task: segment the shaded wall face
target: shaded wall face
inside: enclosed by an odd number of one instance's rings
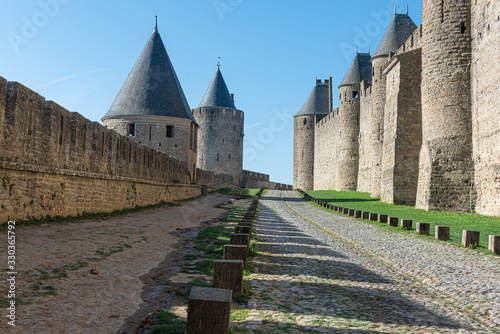
[[[244,113],[240,110],[224,108],[199,108],[193,110],[193,114],[200,127],[198,138],[198,167],[207,170],[211,170],[217,173],[225,173],[233,176],[233,183],[240,184],[242,176],[243,152],[243,141]]]
[[[313,190],[314,184],[314,133],[315,127],[314,116],[299,116],[294,118],[294,179],[293,184],[294,188],[299,188],[303,190]]]
[[[414,50],[413,52],[399,56],[394,61],[394,65],[387,73],[387,92],[384,123],[384,135],[381,189],[381,200],[386,203],[406,205],[415,205],[418,179],[418,162],[422,139],[421,120],[421,50]]]
[[[370,192],[372,197],[380,197],[382,170],[382,155],[384,135],[384,114],[386,91],[386,78],[383,72],[383,68],[387,62],[387,57],[379,57],[372,60],[373,75],[372,78],[372,111],[371,134],[372,145],[371,152],[372,156],[371,181],[371,188]]]
[[[338,176],[338,125],[339,110],[336,109],[317,122],[314,135],[314,190],[325,190],[336,189],[336,187]]]
[[[360,120],[360,85],[353,85],[351,86],[344,86],[340,88],[340,97],[339,116],[337,120],[339,123],[338,132],[339,130],[338,139],[338,176],[336,189],[343,191],[357,191],[359,160],[359,144],[358,140],[359,136]]]
[[[475,183],[477,191],[476,213],[500,216],[500,86],[500,42],[500,1],[479,0],[472,5],[472,64],[471,68],[472,86],[472,117],[473,143],[475,170]]]
[[[366,192],[370,192],[371,186],[371,174],[372,164],[371,159],[372,155],[371,151],[372,145],[371,125],[372,115],[372,87],[364,82],[361,85],[360,110],[360,129],[358,143],[359,141],[359,167],[358,174],[357,191]]]
[[[449,1],[439,2],[432,0],[425,0],[423,4],[422,89],[422,128],[423,142],[420,157],[417,207],[428,210],[469,211],[474,201],[473,180],[474,168],[472,158],[471,99],[470,90],[471,32],[470,0]]]

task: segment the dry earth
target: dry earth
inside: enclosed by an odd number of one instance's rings
[[[139,324],[150,314],[162,307],[162,295],[165,288],[153,282],[158,276],[171,275],[170,271],[177,271],[175,254],[188,242],[184,237],[192,237],[204,226],[226,215],[228,211],[221,207],[230,197],[220,195],[210,195],[201,199],[185,202],[180,207],[164,207],[105,220],[22,227],[16,228],[17,264],[18,275],[16,284],[17,294],[25,304],[17,305],[15,329],[7,324],[6,310],[3,306],[0,328],[0,333],[117,333],[133,333]],[[3,230],[0,234],[1,245],[0,252],[0,268],[7,268],[7,233]],[[7,273],[2,269],[0,291],[7,291]],[[98,270],[97,276],[90,273],[91,267]],[[52,295],[52,290],[58,294]]]

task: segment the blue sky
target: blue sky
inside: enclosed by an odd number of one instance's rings
[[[234,95],[237,108],[245,111],[245,125],[244,168],[269,174],[274,181],[292,184],[293,170],[293,116],[303,105],[315,82],[315,78],[322,79],[333,77],[334,89],[334,106],[338,105],[338,85],[341,81],[358,45],[360,52],[367,52],[369,45],[373,54],[393,14],[394,1],[376,0],[343,1],[323,0],[197,0],[127,1],[28,0],[24,1],[2,1],[0,13],[0,75],[10,81],[17,81],[38,92],[48,100],[53,100],[71,111],[75,111],[94,121],[99,121],[107,111],[138,57],[154,27],[154,17],[157,12],[159,30],[191,108],[198,106],[216,70],[217,58],[221,56],[221,69],[229,89]],[[397,1],[398,13],[405,12],[408,2],[410,15],[417,25],[421,24],[422,0]]]

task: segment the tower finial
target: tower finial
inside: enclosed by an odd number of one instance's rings
[[[217,66],[219,70],[220,67],[220,55],[218,58],[218,61]]]
[[[408,7],[409,7],[407,3],[406,5],[406,15],[408,15],[409,11],[408,12]]]
[[[358,52],[358,46],[356,44],[356,55]]]
[[[368,47],[368,54],[370,54],[370,44]]]
[[[155,16],[155,23],[154,30],[157,30],[157,13]]]
[[[394,15],[396,15],[396,9],[397,5],[396,0],[395,0],[394,9]]]

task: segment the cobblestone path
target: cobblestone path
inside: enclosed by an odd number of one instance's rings
[[[251,333],[443,333],[500,333],[499,328],[495,322],[500,319],[500,260],[441,243],[423,239],[416,236],[395,232],[319,209],[301,198],[294,192],[268,191],[260,203],[259,220],[256,225],[258,254],[254,261],[257,271],[248,277],[253,295],[247,306],[250,310],[240,310],[244,316],[240,324],[241,331]]]

